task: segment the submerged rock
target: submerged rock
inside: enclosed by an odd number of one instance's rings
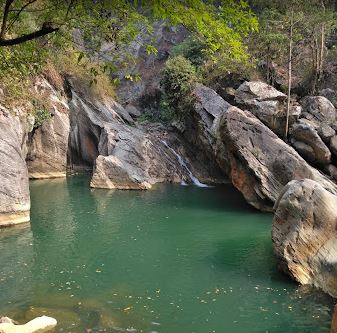
[[[315,181],[307,179],[290,182],[282,191],[275,205],[275,214],[273,222],[272,233],[273,248],[279,264],[280,269],[302,284],[310,284],[322,289],[333,297],[337,297],[337,266],[336,262],[337,254],[337,236],[336,232],[337,224],[337,196],[328,191],[320,184]]]
[[[236,90],[235,99],[236,103],[243,109],[249,111],[257,117],[274,132],[280,136],[284,136],[286,125],[286,106],[287,96],[268,84],[258,81],[254,81],[250,82],[245,82]],[[297,119],[301,112],[301,107],[296,103],[292,103],[289,116],[289,125],[293,124]]]
[[[0,109],[0,180],[1,184],[0,197],[0,227],[13,225],[30,221],[30,206],[29,185],[28,174],[25,161],[26,141],[26,126],[25,121],[21,120],[19,116],[12,114],[4,109]]]
[[[236,188],[241,191],[247,201],[256,208],[265,211],[272,211],[273,206],[284,186],[290,181],[296,179],[310,178],[316,181],[332,193],[337,193],[337,186],[331,181],[307,163],[293,148],[289,146],[252,114],[247,111],[243,111],[235,107],[231,107],[221,118],[218,136],[219,136],[219,144],[224,147],[218,154],[228,154],[224,159],[222,155],[216,157],[228,161],[229,169],[229,177]]]
[[[0,332],[3,333],[40,333],[51,332],[49,331],[56,327],[57,323],[56,319],[50,317],[44,316],[40,317],[38,317],[34,319],[23,325],[16,325],[12,322],[0,322]]]

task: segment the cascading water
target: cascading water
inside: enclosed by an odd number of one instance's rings
[[[208,185],[202,183],[194,176],[192,172],[187,165],[185,160],[182,157],[182,156],[177,153],[173,148],[169,146],[167,142],[163,140],[160,141],[174,154],[182,168],[186,170],[187,174],[188,174],[190,179],[193,184],[199,187],[208,187]],[[187,184],[183,181],[182,180],[182,185],[186,185]]]

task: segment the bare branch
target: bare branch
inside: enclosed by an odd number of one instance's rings
[[[21,13],[30,5],[37,1],[38,0],[30,0],[30,1],[20,8],[15,16],[12,20],[8,25],[6,29],[6,31],[10,31],[9,30],[14,24],[18,19]]]
[[[7,24],[8,16],[10,9],[11,6],[14,1],[15,0],[6,0],[5,6],[4,7],[4,11],[2,23],[0,34],[0,39],[4,39],[5,35],[6,29]]]
[[[59,30],[59,27],[54,27],[49,23],[44,23],[41,29],[32,33],[23,35],[19,37],[7,40],[3,39],[0,39],[0,47],[3,46],[11,46],[20,44],[28,41],[33,40],[46,35],[50,34]]]

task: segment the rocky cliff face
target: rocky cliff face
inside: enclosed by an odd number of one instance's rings
[[[337,240],[336,227],[337,215],[336,211],[337,201],[337,196],[326,190],[318,183],[308,179],[290,182],[283,190],[275,205],[276,210],[273,222],[272,234],[273,246],[280,268],[294,279],[302,284],[310,284],[320,288],[334,297],[337,297],[337,268],[336,264],[337,250]]]
[[[95,188],[140,189],[149,189],[154,183],[169,182],[191,182],[191,178],[186,167],[182,163],[169,145],[171,135],[159,126],[155,131],[150,127],[136,126],[130,114],[119,104],[112,100],[108,99],[99,102],[89,95],[84,96],[75,82],[70,82],[71,90],[70,110],[71,126],[69,145],[69,157],[72,167],[86,167],[93,168],[93,174],[91,186]]]
[[[235,107],[230,107],[220,120],[219,133],[220,144],[224,147],[222,151],[227,154],[225,159],[220,155],[220,159],[228,162],[229,171],[229,175],[232,182],[243,194],[245,198],[250,204],[259,209],[265,211],[272,211],[273,206],[282,190],[285,185],[291,180],[309,178],[318,182],[325,188],[332,193],[337,193],[337,186],[331,181],[307,163],[293,148],[288,145],[251,113],[247,111],[243,111]]]
[[[0,181],[1,185],[0,194],[0,227],[14,225],[20,223],[28,222],[30,218],[30,202],[29,189],[28,174],[25,161],[26,149],[25,142],[27,134],[26,121],[24,116],[16,115],[1,107],[0,112]]]
[[[66,99],[62,95],[63,91],[58,92],[51,86],[47,80],[41,78],[36,82],[35,89],[50,102],[49,109],[45,111],[50,113],[50,118],[40,126],[33,129],[29,135],[28,144],[27,164],[30,178],[36,179],[49,178],[65,177],[67,168],[67,156],[68,140],[70,128],[69,115],[69,108]]]

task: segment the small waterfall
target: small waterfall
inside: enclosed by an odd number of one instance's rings
[[[182,168],[186,170],[190,178],[191,182],[195,185],[199,187],[208,187],[208,185],[202,183],[194,176],[192,172],[187,165],[185,161],[173,148],[169,146],[167,142],[163,140],[160,141],[176,156],[176,157],[178,161]],[[186,185],[187,184],[183,181],[182,180],[182,185]]]

